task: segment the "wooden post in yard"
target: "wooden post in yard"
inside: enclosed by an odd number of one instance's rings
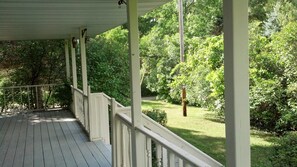
[[[180,43],[180,61],[182,62],[186,61],[184,59],[184,35],[183,18],[183,2],[182,0],[178,0],[178,4],[179,20],[179,27]],[[185,85],[182,85],[182,89],[181,98],[182,102],[183,116],[186,117],[187,115],[186,97],[186,89]]]

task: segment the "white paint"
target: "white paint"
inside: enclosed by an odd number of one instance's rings
[[[65,46],[64,44],[65,48],[65,57],[66,71],[66,75],[67,81],[70,81],[70,69],[69,54],[69,41],[67,40],[65,40]]]
[[[74,88],[77,88],[77,74],[76,59],[76,54],[75,49],[72,42],[72,37],[70,40],[71,48],[71,52],[72,68],[72,77],[73,83],[72,83]]]
[[[86,55],[86,51],[85,40],[87,31],[86,30],[83,34],[83,30],[86,28],[81,28],[80,31],[80,43],[81,59],[82,76],[83,88],[83,93],[86,94],[88,93],[88,87],[87,74],[87,70]]]
[[[100,140],[107,144],[111,144],[110,143],[109,120],[108,107],[109,100],[101,93],[90,93],[89,96],[89,102],[90,122],[90,137],[91,141]]]
[[[250,139],[249,94],[249,67],[248,44],[248,0],[224,0],[224,40],[224,47],[225,89],[225,101],[226,131],[226,147],[227,167],[248,167],[251,165],[250,158]]]
[[[4,1],[0,1],[0,11],[1,15],[0,20],[1,25],[0,28],[0,41],[5,40],[23,40],[46,39],[67,39],[70,34],[77,34],[77,28],[81,25],[88,25],[88,35],[94,37],[98,34],[102,33],[117,26],[121,25],[127,22],[125,4],[120,9],[116,0],[85,0],[44,0],[40,1],[34,0],[14,0],[12,1],[6,0]],[[139,0],[139,14],[143,15],[147,12],[169,1],[170,0]]]
[[[130,69],[130,78],[131,98],[132,107],[131,105],[132,113],[132,127],[131,131],[132,149],[132,167],[136,167],[145,166],[145,137],[134,128],[142,126],[141,96],[140,77],[140,68],[139,45],[139,41],[138,18],[138,0],[128,0],[127,3],[127,17],[128,21],[129,39],[129,47]]]

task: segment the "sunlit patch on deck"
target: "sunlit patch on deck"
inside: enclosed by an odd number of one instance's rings
[[[89,142],[88,138],[77,121],[70,112],[61,110],[62,111],[51,111],[35,112],[19,113],[12,115],[7,114],[0,117],[0,166],[11,166],[20,167],[24,166],[28,167],[39,166],[50,166],[63,167],[70,166],[111,167],[111,151],[110,146],[105,145],[102,141]]]

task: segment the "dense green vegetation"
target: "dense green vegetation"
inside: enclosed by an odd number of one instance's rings
[[[143,17],[141,21],[147,19],[151,20],[150,29],[146,29],[145,33],[142,33],[141,40],[141,49],[143,82],[150,91],[157,92],[159,99],[163,99],[171,102],[179,102],[181,86],[185,84],[187,88],[187,101],[191,105],[204,107],[214,111],[221,115],[224,115],[224,69],[222,19],[222,1],[218,0],[210,1],[201,1],[185,2],[185,25],[186,63],[179,63],[179,46],[177,20],[176,2],[174,1],[162,7]],[[250,90],[251,124],[260,129],[281,134],[287,131],[292,131],[296,130],[297,124],[296,120],[297,116],[296,108],[297,100],[296,96],[297,86],[296,52],[297,32],[296,27],[297,11],[296,4],[292,1],[282,0],[278,1],[274,0],[252,0],[250,3],[249,15],[250,53]]]
[[[115,98],[124,105],[128,105],[130,102],[129,95],[130,97],[129,76],[129,70],[128,47],[128,30],[118,27],[103,34],[99,35],[95,38],[90,40],[87,44],[87,50],[88,78],[92,91],[97,92],[104,92],[110,96]]]
[[[206,108],[210,111],[215,111],[220,117],[219,121],[224,121],[224,75],[223,32],[222,0],[212,0],[184,1],[185,49],[186,62],[180,64],[178,29],[178,14],[175,0],[139,18],[141,69],[141,83],[143,90],[143,95],[155,93],[158,98],[173,103],[180,103],[180,91],[182,86],[186,84],[188,105]],[[297,130],[297,7],[297,3],[292,0],[249,0],[249,30],[250,98],[250,110],[251,124],[254,128],[281,135]],[[52,83],[61,82],[65,76],[64,58],[63,41],[20,41],[18,42],[1,42],[0,53],[0,86]],[[92,91],[97,92],[102,91],[115,98],[120,102],[129,105],[129,73],[127,31],[126,24],[99,35],[87,42],[88,78]],[[80,57],[77,53],[77,59],[79,85],[81,85]],[[259,132],[258,138],[266,139],[266,134]],[[263,152],[267,152],[266,146],[259,146]],[[257,153],[253,152],[254,159],[260,157]],[[215,150],[222,151],[221,144]],[[170,128],[170,119],[174,119],[169,116],[168,120]],[[186,133],[186,130],[180,130],[180,133]],[[222,141],[224,136],[217,137]],[[179,134],[179,130],[171,129]],[[204,136],[197,136],[202,140]],[[258,146],[252,146],[252,150]]]
[[[36,85],[40,84],[61,83],[65,78],[66,73],[61,73],[61,71],[65,71],[65,66],[64,45],[63,40],[45,40],[43,41],[11,41],[5,42],[1,41],[0,46],[0,75],[3,77],[0,82],[0,86],[25,85]]]
[[[46,40],[42,41],[16,41],[0,42],[0,87],[7,86],[31,85],[54,84],[63,83],[65,80],[65,73],[60,72],[65,70],[64,44],[63,40]],[[50,98],[53,93],[57,93],[49,87],[47,91],[43,91],[41,87],[34,89],[13,89],[0,90],[0,101],[1,113],[8,105],[15,103],[25,105],[30,108],[39,106],[41,108],[50,105],[57,104],[57,98]],[[66,106],[65,98],[61,97],[69,95],[68,102],[71,97],[71,93],[61,92],[60,95],[61,95],[60,99],[64,99],[63,106]],[[54,95],[57,97],[57,94]]]
[[[168,121],[166,125],[169,129],[196,147],[209,155],[224,165],[226,163],[225,154],[225,127],[224,122],[221,121],[214,112],[204,109],[196,107],[188,107],[188,117],[181,117],[182,106],[168,103],[161,101],[157,101],[143,100],[142,105],[143,109],[148,109],[152,108],[165,110],[167,114]],[[289,147],[295,146],[286,142],[287,146],[285,148],[287,154],[274,154],[274,150],[275,146],[274,142],[279,140],[276,136],[270,133],[265,132],[253,129],[251,132],[251,155],[252,167],[273,167],[271,157],[275,156],[288,155],[290,154]],[[289,161],[293,161],[295,157],[290,156],[286,156]],[[282,161],[277,161],[280,162],[285,163],[284,159],[285,157],[283,157]],[[281,149],[283,147],[276,147]]]
[[[272,156],[269,158],[272,163],[274,167],[291,167],[296,166],[297,162],[297,133],[295,132],[291,133],[289,133],[284,136],[284,137],[279,139],[277,143],[277,144],[272,151]]]

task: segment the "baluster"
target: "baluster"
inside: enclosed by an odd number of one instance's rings
[[[36,85],[35,88],[35,92],[36,90],[35,94],[36,98],[35,97],[36,102],[35,100],[36,104],[36,109],[40,109],[39,108],[38,100],[39,102],[38,95],[38,90]]]
[[[55,92],[55,88],[56,90],[57,86],[52,86],[48,85],[47,90],[48,94],[47,92],[47,98],[50,99],[51,99],[53,93],[54,95]],[[47,101],[46,104],[46,108],[55,108],[56,106],[55,107],[56,101],[53,100],[52,103],[52,105],[50,101]]]
[[[3,90],[3,107],[4,107],[3,111],[5,112],[5,108],[7,104],[6,103],[6,93],[4,92],[6,92],[4,88]]]
[[[20,109],[23,110],[23,102],[22,98],[23,100],[22,95],[22,90],[20,86],[19,90],[20,94],[19,92],[20,96]]]
[[[162,163],[163,167],[168,167],[168,152],[166,148],[162,147]]]
[[[168,164],[169,162],[168,166],[171,167],[175,167],[175,157],[174,153],[168,150],[167,152],[168,160]]]
[[[151,138],[147,137],[146,138],[146,155],[147,161],[146,159],[147,163],[147,167],[152,167],[152,142]]]
[[[126,156],[128,154],[127,147],[127,143],[125,143],[129,140],[126,140],[127,134],[126,136],[127,128],[123,123],[119,121],[120,127],[120,131],[119,133],[121,138],[120,142],[122,143],[118,146],[117,147],[119,148],[120,156],[121,161],[120,159],[121,165],[122,167],[126,166],[127,161]]]
[[[28,86],[27,89],[28,103],[27,102],[28,106],[28,110],[30,110],[30,104],[31,106],[30,101],[30,91]]]
[[[123,149],[122,148],[121,143],[124,139],[122,135],[121,136],[122,126],[123,126],[121,122],[119,121],[121,120],[116,119],[116,121],[115,125],[117,130],[116,131],[116,150],[117,148],[116,152],[117,164],[116,166],[120,166],[119,167],[123,165],[122,162]]]
[[[113,166],[120,167],[119,157],[118,154],[119,154],[118,149],[120,143],[119,140],[120,135],[119,130],[119,121],[117,117],[116,116],[117,113],[116,108],[116,102],[114,98],[111,99],[111,103],[112,121],[112,162]]]
[[[1,107],[1,111],[5,112],[5,89],[1,89],[3,92],[3,103]],[[2,109],[2,107],[3,107],[3,108]]]
[[[82,111],[83,105],[81,97],[81,93],[79,92],[78,91],[79,103],[79,117],[81,118],[79,118],[82,124],[84,124],[83,119],[84,121],[83,117],[83,115]]]
[[[162,148],[160,144],[156,142],[155,141],[156,149],[156,155],[157,167],[162,167]]]
[[[133,156],[132,151],[132,137],[131,130],[128,126],[127,128],[128,132],[128,143],[127,141],[128,145],[128,150],[129,148],[128,153],[128,158],[129,162],[128,160],[128,166],[126,167],[130,167],[132,164],[132,154]]]
[[[12,107],[11,107],[14,111],[14,88],[11,88],[11,90],[12,94],[11,92],[12,98]]]
[[[184,161],[180,158],[179,157],[177,162],[179,167],[184,167],[183,162]]]

